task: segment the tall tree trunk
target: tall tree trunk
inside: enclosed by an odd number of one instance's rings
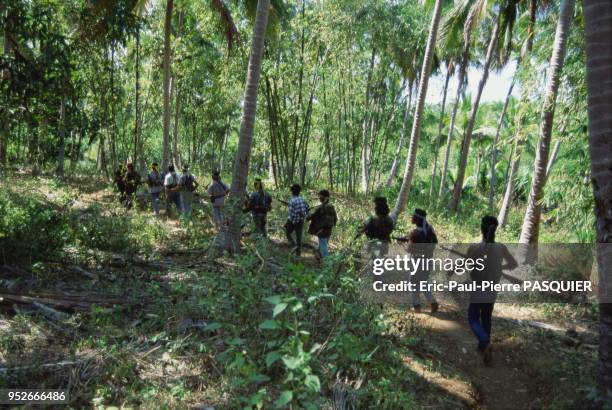
[[[58,163],[56,173],[61,176],[64,174],[65,145],[65,122],[66,104],[65,97],[62,95],[60,105],[59,131],[59,141],[58,158],[57,156]]]
[[[462,192],[468,157],[471,140],[481,97],[483,90],[488,78],[491,63],[494,56],[499,35],[500,16],[498,15],[496,18],[489,42],[484,64],[482,70],[482,76],[478,86],[476,95],[474,96],[467,126],[463,138],[457,177],[454,187],[451,205],[451,209],[455,211],[458,210]]]
[[[370,108],[371,102],[371,85],[376,53],[376,48],[373,48],[372,51],[366,85],[364,116],[362,127],[361,161],[361,189],[364,193],[367,192],[369,179],[369,160],[370,162],[369,153],[369,142],[368,133],[369,125],[373,115]]]
[[[560,149],[561,139],[557,139],[553,148],[553,150],[549,161],[546,169],[545,176],[546,181],[548,181],[552,168],[554,165],[558,157],[558,154]]]
[[[599,301],[600,323],[599,357],[597,372],[597,380],[598,392],[602,399],[612,402],[612,302],[612,269],[612,197],[612,51],[609,40],[612,36],[612,3],[608,0],[585,0],[583,4],[586,33],[589,136],[592,183],[594,196],[596,223],[597,259],[599,270]]]
[[[416,156],[420,134],[420,130],[431,68],[441,14],[441,6],[442,0],[436,0],[432,17],[421,73],[419,88],[412,129],[408,155],[406,163],[402,185],[394,208],[391,216],[395,220],[404,209],[408,199],[409,194],[416,161]]]
[[[7,158],[9,137],[9,122],[8,99],[4,95],[3,102],[0,107],[0,165],[5,166],[7,162]],[[5,58],[8,58],[11,51],[11,45],[8,34],[11,23],[9,19],[8,6],[6,10],[0,10],[3,15],[5,23],[4,31],[3,35],[4,35],[3,53]],[[0,71],[0,80],[3,81],[9,74],[8,69]]]
[[[500,114],[492,148],[491,157],[490,182],[489,189],[489,208],[493,209],[495,205],[495,175],[496,177],[495,169],[497,161],[497,148],[499,140],[500,133],[503,123],[504,119],[510,99],[514,86],[517,72],[519,68],[520,60],[519,60],[511,83],[508,90],[501,113]]]
[[[450,118],[449,127],[445,151],[445,156],[441,176],[440,187],[438,193],[438,199],[443,195],[446,188],[446,178],[448,170],[453,137],[456,117],[461,101],[463,90],[467,81],[466,77],[467,69],[469,62],[469,38],[466,40],[458,75],[458,82],[455,101],[453,107]]]
[[[166,8],[164,28],[164,44],[163,67],[163,143],[162,168],[164,171],[169,164],[169,144],[170,122],[170,105],[171,101],[170,86],[170,80],[171,74],[170,70],[171,60],[171,52],[170,45],[172,25],[173,0],[167,0],[166,4]]]
[[[173,87],[171,87],[177,91],[174,92],[175,96],[175,106],[174,125],[173,132],[172,153],[173,161],[176,167],[181,167],[180,156],[178,148],[179,130],[180,106],[181,94],[181,90],[178,83],[178,80],[175,76],[173,79]]]
[[[520,164],[520,159],[521,151],[516,149],[513,155],[509,172],[506,183],[506,187],[504,195],[500,209],[498,217],[499,226],[503,227],[506,223],[509,210],[514,192],[514,180]]]
[[[401,154],[401,151],[404,145],[407,128],[408,121],[410,112],[412,99],[413,87],[412,80],[409,83],[409,92],[406,103],[406,107],[403,120],[402,127],[400,135],[400,139],[395,153],[394,158],[390,172],[385,184],[386,187],[390,187],[393,183],[396,177],[399,170],[399,166]]]
[[[443,93],[443,96],[441,110],[438,127],[438,131],[436,141],[434,157],[434,163],[433,161],[431,180],[429,195],[430,199],[432,196],[434,191],[436,172],[437,174],[437,166],[439,151],[442,135],[442,131],[444,119],[446,101],[448,86],[451,75],[451,70],[448,64],[447,66],[447,71]]]
[[[575,0],[563,0],[560,7],[560,13],[553,45],[553,50],[548,71],[546,92],[542,109],[539,137],[529,198],[519,241],[521,243],[537,243],[538,239],[541,208],[546,173],[557,94],[563,65],[571,21],[573,16]]]
[[[139,133],[140,101],[140,26],[138,26],[136,31],[135,70],[135,110],[134,129],[133,152],[133,160],[134,164],[138,163],[139,157]],[[140,167],[141,172],[144,172],[143,162],[141,158]]]
[[[111,56],[110,79],[110,90],[111,96],[110,100],[111,116],[111,127],[109,139],[110,144],[111,156],[112,170],[116,169],[118,164],[117,150],[116,146],[117,142],[116,112],[115,89],[115,83],[114,79],[115,69],[115,42],[111,40]]]
[[[220,233],[215,239],[215,247],[217,251],[224,248],[234,253],[240,249],[240,239],[241,233],[240,224],[242,203],[246,186],[250,160],[257,105],[258,87],[262,61],[266,30],[270,4],[270,0],[258,0],[256,15],[253,31],[252,42],[247,74],[246,86],[241,124],[240,135],[234,165],[234,169],[227,209],[228,213],[228,224],[222,228]]]

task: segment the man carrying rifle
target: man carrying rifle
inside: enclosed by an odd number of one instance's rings
[[[246,210],[251,212],[256,231],[265,238],[267,237],[267,214],[271,209],[272,198],[270,194],[264,190],[262,181],[260,178],[256,178],[254,184],[254,191],[249,196]]]
[[[416,208],[412,216],[412,223],[416,226],[407,238],[393,238],[399,241],[409,242],[409,251],[412,258],[432,258],[435,247],[438,240],[433,228],[426,219],[427,215],[426,211],[422,209]],[[426,268],[426,264],[422,264],[420,269],[412,274],[411,278],[411,282],[415,283],[417,290],[412,293],[412,303],[416,313],[421,313],[420,288],[422,283],[427,285],[429,272]],[[438,310],[439,306],[430,289],[422,292],[427,300],[431,305],[431,312],[434,313]],[[423,286],[427,289],[429,287]]]
[[[213,208],[213,216],[215,224],[218,229],[223,225],[224,221],[223,208],[225,197],[229,192],[229,187],[221,181],[220,172],[217,170],[213,170],[212,176],[213,182],[208,186],[207,192],[210,196],[210,200]]]
[[[337,215],[334,206],[330,202],[330,194],[328,190],[321,190],[318,195],[321,203],[319,206],[315,207],[313,211],[306,219],[311,221],[308,232],[309,233],[318,237],[319,250],[318,250],[320,259],[326,258],[329,254],[329,239],[331,235],[333,227],[337,224]]]

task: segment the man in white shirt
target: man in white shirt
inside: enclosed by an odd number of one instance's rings
[[[180,196],[179,187],[179,178],[175,171],[173,164],[168,167],[168,172],[165,177],[164,182],[164,188],[166,196],[166,211],[168,216],[172,215],[171,214],[171,206],[173,202],[177,210],[177,214],[181,212]]]
[[[223,208],[225,197],[229,191],[229,187],[221,181],[220,172],[216,169],[212,174],[213,181],[208,187],[207,192],[210,196],[210,200],[213,208],[213,217],[216,225],[218,229],[223,225],[224,221]]]

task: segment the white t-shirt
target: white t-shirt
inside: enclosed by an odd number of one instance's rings
[[[172,172],[173,173],[169,173],[165,176],[164,183],[164,187],[170,188],[174,188],[178,185],[179,181],[179,179],[176,173]]]

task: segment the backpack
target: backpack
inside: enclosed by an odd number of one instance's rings
[[[195,179],[193,175],[191,174],[187,174],[184,178],[184,185],[188,192],[192,192],[195,191],[195,185],[194,183]]]
[[[177,174],[174,172],[173,171],[170,175],[170,182],[167,187],[167,188],[171,189],[175,188],[178,184],[177,178]]]
[[[390,216],[386,216],[384,217],[378,216],[369,219],[368,223],[366,224],[365,235],[370,239],[378,239],[384,241],[390,241],[390,235],[394,228],[394,223]]]

